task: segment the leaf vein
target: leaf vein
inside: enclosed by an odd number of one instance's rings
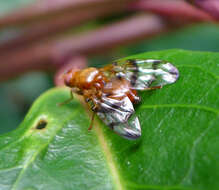
[[[121,178],[118,172],[118,170],[115,163],[115,159],[114,161],[112,154],[111,156],[111,151],[107,144],[107,143],[104,137],[104,132],[103,134],[102,128],[97,120],[94,121],[95,126],[94,130],[97,135],[99,142],[103,150],[103,154],[104,154],[108,164],[109,169],[112,175],[113,179],[114,182],[117,190],[122,190],[124,189],[124,185],[122,185],[121,180]],[[90,111],[87,111],[90,109],[87,109],[87,105],[81,98],[80,101],[85,108],[86,108],[87,112],[87,113],[90,117],[91,115]]]
[[[217,115],[219,115],[219,110],[217,109],[206,106],[204,106],[193,104],[162,104],[158,105],[144,105],[139,108],[140,109],[150,109],[165,108],[191,108],[205,111],[213,113]]]
[[[195,153],[196,149],[196,148],[198,144],[201,140],[213,126],[212,124],[211,124],[194,140],[192,145],[190,154],[189,155],[190,161],[190,165],[188,169],[188,170],[180,183],[181,184],[189,177],[192,172],[194,168]],[[213,123],[214,119],[213,121],[210,123]]]

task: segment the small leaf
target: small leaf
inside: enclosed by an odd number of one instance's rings
[[[71,103],[60,107],[56,104],[69,98],[69,90],[65,88],[55,88],[42,95],[34,104],[18,129],[0,137],[0,190],[36,190],[41,189],[52,190],[111,189],[184,190],[192,189],[201,190],[215,190],[219,188],[219,147],[219,129],[218,124],[219,120],[219,53],[195,52],[179,50],[166,50],[168,51],[152,52],[130,57],[133,58],[162,59],[173,63],[180,70],[180,79],[174,84],[166,86],[161,89],[154,91],[141,92],[142,102],[135,106],[142,128],[142,137],[134,142],[124,139],[110,131],[100,120],[96,119],[93,130],[89,132],[90,112],[82,102],[75,98]]]

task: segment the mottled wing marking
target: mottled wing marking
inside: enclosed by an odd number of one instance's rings
[[[122,100],[118,100],[105,96],[104,95],[99,103],[99,108],[97,112],[97,115],[102,119],[104,123],[108,126],[114,131],[121,136],[128,139],[135,139],[141,136],[141,131],[140,124],[138,118],[139,117],[136,117],[134,113],[134,109],[132,103],[128,97],[124,97]]]
[[[178,79],[179,75],[179,73],[176,67],[174,67],[171,63],[161,60],[148,59],[144,60],[138,59],[130,59],[126,60],[122,60],[114,63],[113,66],[113,73],[118,77],[123,77],[128,80],[129,80],[133,88],[133,89],[140,90],[144,90],[148,88],[160,86],[162,87],[164,85],[173,83]]]
[[[138,90],[144,90],[149,89],[153,87],[157,87],[173,83],[178,79],[179,75],[178,69],[170,63],[162,60],[157,60],[149,59],[145,60],[137,59],[129,59],[127,60],[118,61],[101,69],[101,72],[104,72],[109,81],[112,81],[116,78],[123,78],[129,81],[131,85],[131,88]],[[136,117],[132,103],[129,98],[125,96],[121,99],[115,98],[105,95],[103,95],[99,101],[98,99],[98,106],[97,115],[102,119],[104,123],[121,136],[128,139],[135,139],[141,136],[141,132],[140,124],[138,118]]]

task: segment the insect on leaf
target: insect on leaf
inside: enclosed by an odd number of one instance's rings
[[[166,85],[160,90],[140,92],[142,102],[134,108],[141,124],[142,136],[138,140],[131,141],[114,134],[101,120],[96,119],[92,131],[87,130],[90,123],[89,110],[82,106],[81,102],[75,98],[70,104],[66,104],[60,107],[55,104],[69,99],[69,89],[63,88],[55,88],[45,93],[37,99],[23,121],[17,129],[0,137],[0,190],[36,190],[40,189],[53,190],[73,190],[94,189],[115,190],[119,189],[128,190],[150,189],[163,190],[219,190],[219,184],[219,143],[218,139],[219,133],[219,102],[218,98],[219,86],[219,53],[185,51],[181,50],[167,50],[169,51],[150,52],[130,57],[127,59],[152,59],[167,60],[175,65],[179,70],[181,78],[173,85]],[[44,122],[44,127],[37,127]]]

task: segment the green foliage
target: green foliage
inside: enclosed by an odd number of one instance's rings
[[[219,131],[218,125],[219,111],[219,102],[218,98],[219,86],[219,53],[205,53],[177,50],[157,51],[134,56],[131,58],[151,58],[168,60],[178,67],[180,72],[180,78],[176,83],[155,91],[141,92],[142,102],[135,107],[142,127],[142,136],[139,140],[131,141],[122,138],[112,132],[97,118],[93,131],[87,131],[90,121],[89,112],[77,98],[70,103],[61,107],[55,105],[69,98],[69,90],[65,88],[56,88],[45,93],[36,101],[19,127],[13,131],[0,137],[0,189],[5,190],[32,190],[45,189],[49,190],[92,189],[128,189],[185,190],[189,189],[206,190],[215,190],[219,188],[219,163],[219,143],[218,139]],[[43,126],[43,122],[48,123]]]
[[[133,54],[134,53],[138,53],[143,50],[146,51],[156,51],[165,49],[178,48],[190,50],[207,51],[214,51],[218,52],[219,50],[219,45],[218,47],[219,39],[219,26],[217,25],[206,23],[208,24],[202,24],[194,25],[180,29],[180,30],[169,32],[164,35],[159,36],[148,40],[146,44],[143,40],[143,42],[139,43],[134,46],[132,45],[128,48],[128,52]]]
[[[17,80],[10,81],[3,83],[0,84],[0,122],[1,120],[0,129],[0,134],[10,131],[16,128],[21,121],[23,120],[24,116],[27,112],[32,102],[42,93],[53,86],[53,81],[47,75],[47,74],[40,72],[32,72],[30,73],[25,74],[21,77],[16,79]]]

